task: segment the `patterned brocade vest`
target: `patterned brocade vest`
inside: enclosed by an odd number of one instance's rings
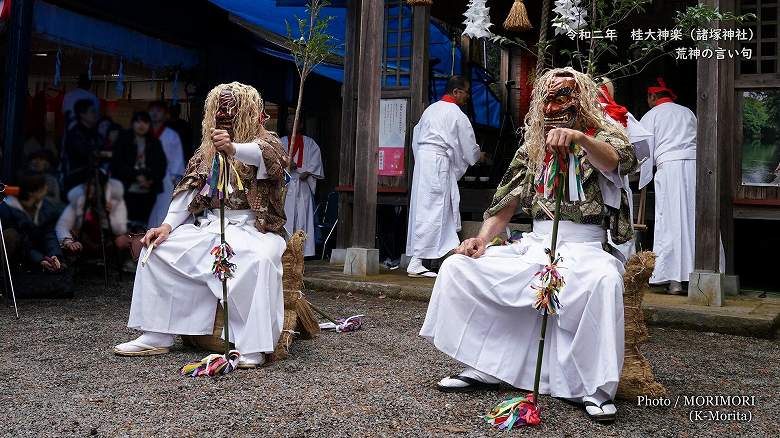
[[[233,210],[251,209],[256,215],[255,227],[262,233],[270,232],[283,236],[287,236],[284,227],[286,220],[284,205],[286,194],[285,178],[284,174],[288,159],[277,138],[273,137],[265,140],[257,140],[256,142],[262,150],[262,155],[268,177],[264,179],[256,179],[257,166],[247,166],[250,172],[243,172],[241,177],[245,192],[235,192],[226,199],[225,208]],[[174,190],[173,196],[191,190],[200,191],[207,182],[207,173],[200,171],[203,158],[203,153],[197,152],[189,162],[184,177]],[[212,199],[197,194],[187,209],[196,216],[207,209],[214,209],[219,208],[219,202],[216,198]]]

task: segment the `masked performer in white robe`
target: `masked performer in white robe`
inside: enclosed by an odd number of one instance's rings
[[[650,283],[669,283],[668,289],[669,293],[676,294],[682,293],[682,282],[689,280],[689,275],[694,269],[695,230],[696,174],[696,150],[697,118],[691,110],[674,102],[677,98],[674,92],[668,88],[662,78],[658,78],[658,86],[647,87],[647,102],[651,109],[641,118],[640,123],[648,130],[654,134],[653,163],[656,167],[654,187],[655,191],[655,217],[653,251],[656,255],[656,265]],[[724,271],[724,257],[721,253],[720,262],[720,272]]]
[[[578,191],[571,191],[563,198],[558,236],[558,251],[562,258],[559,268],[567,283],[559,295],[561,309],[548,322],[540,385],[540,392],[584,403],[588,415],[600,420],[613,419],[617,410],[611,400],[616,392],[623,362],[624,335],[622,263],[608,251],[606,231],[610,231],[615,243],[627,242],[632,236],[627,200],[624,191],[618,208],[607,206],[602,199],[602,185],[619,186],[622,176],[634,171],[637,165],[635,154],[624,133],[605,119],[597,98],[597,87],[589,77],[571,69],[553,69],[536,80],[530,109],[525,121],[525,137],[494,196],[478,236],[467,240],[442,264],[420,334],[431,341],[440,350],[466,366],[461,373],[441,380],[437,387],[445,392],[493,388],[503,381],[515,387],[529,390],[533,387],[541,318],[534,306],[536,295],[532,287],[540,281],[535,275],[550,261],[545,251],[550,247],[552,223],[548,213],[554,210],[554,200],[546,198],[538,183],[546,162],[555,150],[568,152],[571,143],[580,145],[583,198],[574,202]],[[520,240],[504,246],[485,247],[505,226],[520,206],[534,218],[533,231],[524,234]]]
[[[283,326],[282,264],[281,257],[286,246],[284,236],[284,170],[287,164],[286,157],[277,137],[260,124],[263,105],[259,93],[253,88],[236,82],[218,86],[207,95],[203,128],[203,142],[189,163],[185,176],[175,190],[173,200],[162,225],[147,232],[143,241],[156,244],[145,266],[139,265],[136,274],[128,327],[145,332],[138,339],[114,347],[114,353],[125,356],[142,356],[166,353],[173,344],[175,335],[201,335],[212,334],[217,304],[222,295],[222,284],[212,273],[211,249],[220,243],[219,201],[201,196],[199,192],[207,182],[215,152],[224,152],[234,163],[246,191],[234,191],[226,200],[226,238],[235,252],[236,272],[229,285],[230,339],[241,353],[240,367],[252,367],[264,362],[264,353],[273,352]],[[214,130],[218,96],[225,90],[232,92],[237,102],[237,114],[233,124],[234,139],[230,139],[226,131]],[[231,178],[233,187],[238,187],[235,173]]]
[[[183,147],[179,134],[165,124],[168,110],[166,102],[161,101],[150,104],[149,109],[150,118],[152,122],[152,133],[161,143],[167,162],[166,174],[163,183],[163,190],[158,194],[148,221],[148,227],[157,227],[163,222],[176,184],[183,176],[185,163],[183,156]]]
[[[303,230],[306,234],[306,239],[304,245],[304,257],[315,256],[314,197],[316,190],[317,180],[324,178],[324,174],[320,148],[314,140],[303,134],[304,123],[299,119],[298,134],[292,140],[289,136],[282,137],[281,143],[292,160],[291,180],[288,186],[287,196],[285,202],[285,210],[287,221],[285,228],[290,236],[297,230]],[[287,127],[288,132],[292,132],[294,117],[288,117]]]
[[[475,164],[480,156],[480,149],[476,142],[472,125],[460,107],[467,103],[470,95],[470,84],[463,76],[454,76],[447,82],[446,93],[442,100],[429,106],[424,112],[413,133],[413,150],[415,161],[410,202],[406,254],[411,257],[407,272],[410,277],[436,277],[435,273],[423,266],[422,259],[439,259],[460,244],[457,232],[461,229],[459,188],[457,183],[469,166]]]

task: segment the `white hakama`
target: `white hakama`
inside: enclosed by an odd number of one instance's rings
[[[285,228],[290,237],[296,230],[303,230],[306,234],[306,239],[304,245],[304,257],[314,256],[316,252],[314,214],[314,196],[316,192],[317,180],[324,178],[324,174],[320,148],[315,141],[307,136],[303,136],[302,165],[291,172],[291,179],[287,187],[287,195],[285,201],[285,213],[287,220]],[[283,137],[280,141],[289,155],[288,137]],[[302,180],[300,176],[305,172],[311,173],[308,177]],[[296,155],[293,160],[297,159]]]
[[[437,348],[465,365],[495,377],[516,387],[529,390],[533,387],[541,320],[541,313],[532,307],[537,295],[531,286],[539,283],[536,274],[550,260],[543,250],[550,246],[551,221],[534,221],[534,232],[524,234],[521,240],[508,246],[490,247],[482,257],[474,259],[461,255],[450,256],[443,264],[438,276],[420,335],[432,341]],[[558,251],[563,258],[560,270],[567,284],[558,296],[562,306],[559,313],[548,320],[540,387],[540,392],[557,397],[574,398],[592,395],[601,390],[613,397],[616,393],[623,362],[624,345],[623,286],[623,266],[617,259],[602,249],[606,230],[594,225],[582,225],[562,220],[559,227]]]
[[[192,190],[176,195],[171,203],[164,221],[173,229],[167,240],[154,249],[145,266],[138,265],[136,273],[128,327],[144,331],[177,335],[199,335],[212,334],[217,303],[222,299],[222,282],[214,277],[211,270],[214,258],[209,252],[221,242],[219,210],[207,211],[194,224],[188,208],[196,193]],[[255,213],[250,210],[229,210],[225,209],[225,228],[226,240],[236,253],[231,261],[237,265],[233,279],[228,279],[228,300],[230,339],[242,354],[269,353],[274,351],[283,326],[284,306],[282,287],[282,255],[286,248],[285,238],[273,233],[260,233],[255,226]],[[260,146],[253,143],[235,144],[237,160],[257,167],[257,179],[268,178]]]
[[[461,229],[460,209],[460,196],[457,182],[465,173],[468,167],[479,161],[480,149],[476,141],[472,126],[468,118],[456,104],[440,101],[429,106],[414,129],[412,147],[415,161],[411,191],[407,237],[406,254],[416,259],[438,259],[460,244],[457,232]],[[410,263],[410,269],[419,263]]]
[[[196,224],[183,224],[174,229],[169,238],[153,251],[145,267],[138,265],[134,286],[128,327],[144,331],[181,335],[203,335],[212,334],[217,304],[222,299],[222,282],[213,276],[211,269],[214,259],[210,252],[212,248],[220,243],[220,230],[219,211],[211,211]],[[249,210],[225,210],[226,239],[236,253],[232,260],[237,266],[234,278],[228,280],[228,296],[230,339],[242,354],[273,352],[283,326],[284,313],[282,289],[282,270],[281,257],[286,247],[285,239],[275,233],[259,233],[254,224],[255,214]]]
[[[653,251],[657,255],[655,268],[650,283],[680,282],[689,281],[690,274],[694,269],[695,242],[696,166],[696,151],[697,119],[689,108],[670,102],[666,102],[655,106],[644,115],[640,122],[645,128],[653,133],[652,154],[652,164],[645,163],[640,183],[649,181],[645,166],[656,165],[655,182],[655,217]],[[721,242],[719,266],[720,272],[724,272],[725,258]]]

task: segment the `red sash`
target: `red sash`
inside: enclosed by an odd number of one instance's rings
[[[295,143],[292,148],[291,157],[296,157],[292,159],[294,159],[298,168],[301,168],[303,164],[304,143],[302,135],[295,135]],[[288,136],[288,151],[290,150],[292,139],[292,137]]]
[[[605,112],[613,119],[625,127],[627,126],[627,114],[628,112],[626,108],[616,103],[611,95],[610,95],[606,86],[602,85],[600,89],[599,101],[604,105]]]
[[[451,96],[446,94],[442,97],[441,101],[450,103],[455,104],[457,105],[457,101]]]

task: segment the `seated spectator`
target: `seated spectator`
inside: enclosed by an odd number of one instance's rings
[[[18,198],[9,195],[0,206],[0,214],[8,255],[12,268],[17,291],[21,297],[54,297],[71,296],[72,274],[62,259],[62,252],[55,231],[55,225],[60,214],[61,209],[46,198],[47,184],[44,176],[38,174],[22,175],[19,182],[20,190]],[[50,275],[56,275],[57,279],[53,280]],[[42,272],[48,275],[41,276]]]
[[[68,194],[68,204],[56,224],[56,235],[59,242],[69,255],[73,256],[84,253],[91,255],[101,254],[101,230],[107,231],[110,222],[112,241],[118,250],[125,250],[129,248],[130,240],[127,234],[127,209],[123,196],[124,189],[122,183],[115,179],[109,179],[101,172],[100,187],[96,186],[94,179],[71,189]],[[102,203],[97,201],[98,188],[104,195]],[[102,207],[108,213],[107,218],[101,211]],[[101,217],[103,222],[101,227]]]
[[[102,143],[96,128],[98,117],[96,106],[92,100],[84,99],[75,102],[74,111],[78,122],[68,130],[65,139],[63,154],[64,168],[64,182],[65,190],[69,190],[76,185],[84,183],[91,175],[97,163],[96,154],[99,150]]]
[[[28,170],[33,173],[42,175],[45,179],[48,190],[46,194],[46,199],[57,205],[61,205],[61,196],[59,182],[57,178],[54,174],[54,170],[56,167],[56,160],[54,154],[49,150],[45,149],[41,149],[32,153],[28,157]]]
[[[111,169],[112,175],[121,181],[125,189],[125,201],[127,205],[129,219],[140,224],[145,228],[157,196],[163,190],[163,180],[166,174],[167,162],[161,144],[153,135],[150,128],[151,121],[147,112],[138,112],[133,115],[130,131],[123,132],[118,139],[112,154]]]

